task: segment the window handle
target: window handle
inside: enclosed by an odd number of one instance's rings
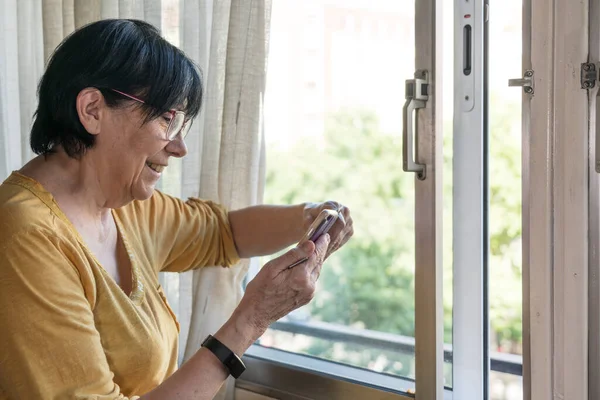
[[[425,108],[428,97],[428,92],[429,88],[427,71],[419,70],[415,74],[415,78],[410,80],[406,80],[405,89],[405,97],[406,101],[403,108],[403,170],[406,172],[416,172],[418,180],[424,180],[426,177],[426,166],[415,161],[418,156],[418,147],[413,151],[415,141],[418,145],[418,123],[414,124],[413,117],[419,109]]]

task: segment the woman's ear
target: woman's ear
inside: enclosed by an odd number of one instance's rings
[[[107,115],[104,111],[106,108],[106,104],[102,93],[96,88],[89,87],[82,90],[79,93],[76,100],[76,108],[80,121],[88,133],[95,135],[100,134],[101,122],[102,118]]]

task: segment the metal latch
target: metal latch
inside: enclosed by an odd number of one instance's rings
[[[584,89],[590,89],[594,88],[596,84],[596,80],[598,79],[598,71],[595,63],[581,63],[581,88]]]
[[[534,93],[534,70],[526,70],[524,74],[523,78],[515,79],[509,79],[509,87],[515,87],[519,86],[523,87],[525,93],[533,95]]]

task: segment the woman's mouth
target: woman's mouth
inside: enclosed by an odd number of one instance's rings
[[[157,164],[149,163],[151,162],[146,162],[146,164],[149,168],[158,173],[161,173],[164,169],[167,166]]]

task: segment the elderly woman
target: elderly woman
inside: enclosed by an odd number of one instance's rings
[[[292,206],[258,206],[230,212],[211,202],[192,198],[185,202],[153,190],[170,158],[186,155],[184,138],[201,105],[202,89],[199,71],[183,53],[161,38],[157,30],[144,22],[132,20],[106,20],[91,24],[71,35],[57,48],[39,85],[39,104],[31,133],[31,147],[39,155],[0,185],[0,399],[211,399],[230,373],[237,377],[244,369],[239,358],[271,323],[311,300],[323,260],[352,236],[352,221],[346,208],[334,203],[346,218],[314,243],[309,240],[265,265],[248,287],[241,302],[230,318],[180,370],[176,368],[178,325],[158,282],[159,271],[179,272],[210,265],[230,266],[240,258],[273,253],[297,242],[317,214],[332,205],[309,203]],[[308,259],[293,268],[287,267],[304,258]]]

